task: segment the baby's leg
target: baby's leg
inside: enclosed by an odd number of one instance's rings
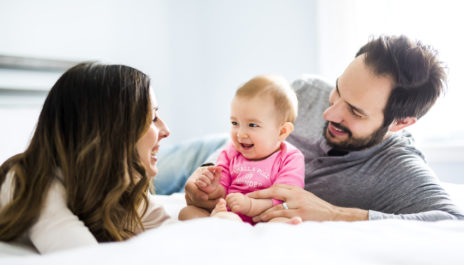
[[[302,219],[299,217],[294,217],[290,218],[284,217],[277,217],[267,221],[270,222],[278,222],[290,224],[298,224],[302,223]]]
[[[195,206],[189,205],[185,207],[179,212],[178,219],[181,220],[188,220],[198,218],[208,217],[210,216],[210,212],[202,208],[197,207]]]
[[[224,199],[220,199],[211,213],[211,217],[217,217],[219,218],[233,220],[242,221],[240,217],[235,213],[227,211],[226,202]]]
[[[289,221],[291,219],[284,217],[276,217],[272,219],[267,222],[280,222],[284,223]]]

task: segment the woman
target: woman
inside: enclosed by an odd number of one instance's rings
[[[68,248],[95,244],[107,241],[122,241],[148,228],[156,227],[168,221],[169,217],[161,206],[157,205],[148,191],[157,169],[156,163],[160,140],[169,136],[169,130],[157,114],[158,107],[154,94],[150,92],[150,80],[145,74],[131,67],[120,65],[106,65],[91,63],[82,63],[70,69],[61,76],[49,93],[43,106],[34,135],[26,151],[10,158],[0,168],[0,240],[7,241],[29,239],[39,252],[44,253]]]

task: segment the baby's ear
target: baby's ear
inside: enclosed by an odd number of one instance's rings
[[[279,137],[280,137],[281,141],[284,141],[290,134],[294,129],[294,127],[293,123],[289,122],[285,122],[285,123],[281,125]]]

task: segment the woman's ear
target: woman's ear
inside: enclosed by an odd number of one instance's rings
[[[290,134],[294,129],[294,127],[293,123],[289,122],[285,122],[285,123],[281,125],[279,137],[281,141],[284,141]]]
[[[396,132],[409,126],[414,124],[417,120],[417,118],[413,117],[407,117],[399,120],[395,120],[389,127],[389,131],[392,132]]]

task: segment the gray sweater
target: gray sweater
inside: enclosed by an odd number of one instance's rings
[[[337,206],[359,208],[369,210],[369,219],[374,220],[392,218],[431,221],[447,219],[464,219],[464,215],[451,201],[445,190],[440,186],[440,182],[433,172],[426,163],[422,154],[414,146],[414,141],[411,135],[405,131],[394,134],[386,140],[375,146],[366,150],[351,152],[343,156],[328,156],[327,153],[330,148],[322,135],[323,126],[325,122],[322,116],[323,111],[329,106],[328,96],[333,86],[320,79],[310,76],[305,76],[292,84],[299,98],[299,110],[298,117],[295,123],[295,131],[289,136],[288,141],[300,149],[304,153],[306,169],[305,188],[321,198]]]

